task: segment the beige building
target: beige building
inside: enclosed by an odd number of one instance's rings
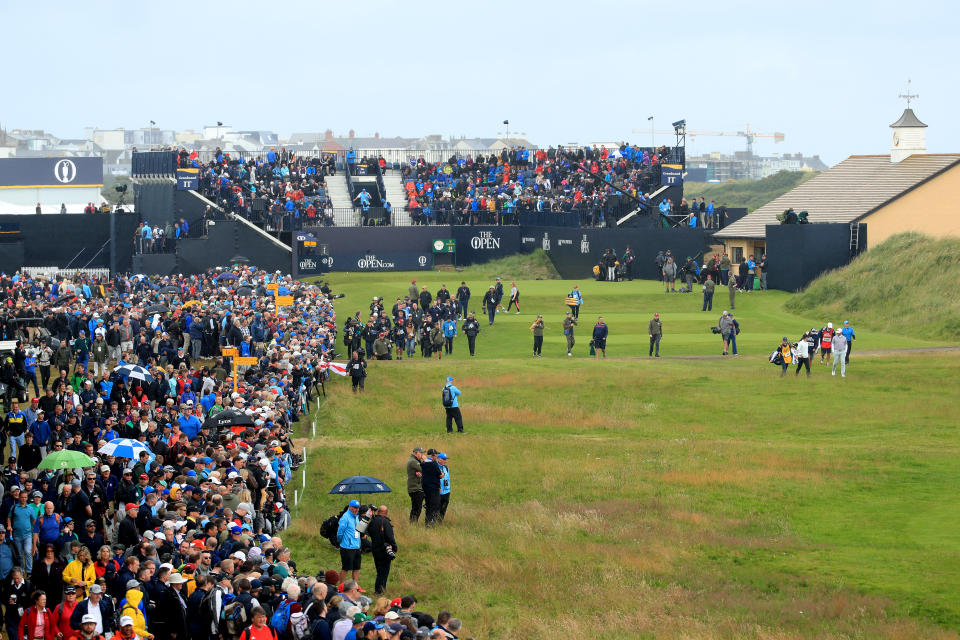
[[[765,225],[778,224],[777,215],[792,207],[796,212],[807,211],[809,223],[866,223],[867,248],[875,246],[892,235],[907,231],[916,231],[935,237],[960,236],[960,200],[955,195],[960,192],[960,154],[926,154],[925,125],[907,108],[899,120],[889,126],[893,129],[891,155],[852,156],[716,233],[715,238],[722,243],[734,263],[751,254],[759,256],[765,248]]]

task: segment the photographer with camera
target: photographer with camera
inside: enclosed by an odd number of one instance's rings
[[[392,561],[396,557],[398,546],[394,534],[392,523],[388,515],[388,509],[385,505],[381,505],[372,519],[368,527],[372,548],[372,553],[376,569],[375,594],[379,595],[385,592]]]

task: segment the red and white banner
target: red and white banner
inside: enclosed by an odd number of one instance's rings
[[[333,362],[324,362],[320,365],[322,369],[327,369],[342,376],[347,376],[347,365]]]

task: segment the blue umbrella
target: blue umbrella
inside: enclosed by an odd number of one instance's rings
[[[216,278],[219,280],[234,280],[238,279],[238,276],[230,272],[226,272],[221,274]]]
[[[148,453],[152,453],[147,445],[139,441],[126,438],[118,438],[110,441],[97,451],[102,454],[132,459],[138,459],[140,452],[145,451]]]
[[[383,482],[376,478],[368,476],[353,476],[340,481],[331,489],[330,494],[361,494],[382,493],[391,492],[391,489]]]
[[[146,382],[152,382],[153,378],[148,370],[138,365],[128,364],[118,366],[114,369],[121,377],[137,379]]]

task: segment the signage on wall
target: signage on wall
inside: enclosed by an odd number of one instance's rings
[[[494,236],[492,231],[479,231],[477,235],[473,236],[470,241],[470,246],[474,249],[500,249],[501,244],[501,240],[499,236]]]
[[[0,187],[14,188],[63,187],[103,187],[103,159],[99,157],[39,157],[37,158],[0,158]]]
[[[432,245],[433,253],[456,253],[456,244],[454,239],[438,239],[433,241]]]

